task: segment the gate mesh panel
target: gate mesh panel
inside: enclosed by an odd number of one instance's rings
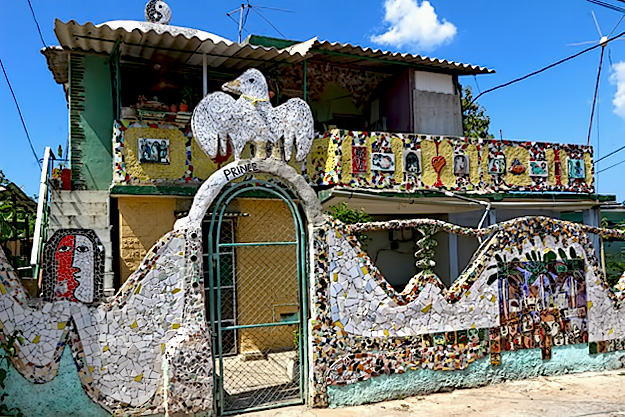
[[[223,221],[219,241],[218,277],[221,287],[221,326],[249,326],[299,320],[299,302],[298,263],[295,225],[290,211],[284,201],[274,198],[257,198],[257,192],[254,198],[238,198],[230,204],[243,214],[228,225]],[[222,412],[233,412],[252,408],[301,400],[299,357],[299,324],[256,327],[221,331],[222,349],[220,359],[224,368],[220,379],[223,389]],[[231,247],[222,245],[234,242],[252,244],[248,246]]]

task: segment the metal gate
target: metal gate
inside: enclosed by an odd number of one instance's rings
[[[307,309],[305,289],[305,230],[298,206],[285,187],[278,183],[251,180],[233,185],[223,191],[206,220],[208,231],[205,235],[205,276],[207,292],[207,306],[213,333],[215,375],[214,396],[218,414],[225,415],[254,410],[303,403],[306,390],[306,313]]]

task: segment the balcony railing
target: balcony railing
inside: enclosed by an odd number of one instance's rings
[[[467,193],[490,193],[514,191],[594,193],[593,148],[588,146],[553,143],[481,139],[459,137],[379,132],[362,132],[336,129],[316,137],[307,158],[303,163],[289,161],[313,186],[338,186],[356,189],[367,189],[408,193],[423,190],[449,190]],[[180,185],[199,184],[219,168],[233,159],[231,155],[211,160],[198,147],[188,129],[180,129],[166,123],[150,124],[125,122],[116,122],[113,141],[114,157],[114,185]],[[156,159],[145,156],[145,139],[159,141],[160,154],[167,156]],[[245,149],[242,158],[250,157],[249,149]]]

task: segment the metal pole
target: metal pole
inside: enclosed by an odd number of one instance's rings
[[[207,64],[207,57],[206,53],[203,53],[202,65],[203,67],[203,96],[206,96],[208,93],[208,88],[207,81],[208,83]]]
[[[307,97],[307,73],[306,60],[304,60],[303,63],[303,100],[306,101]]]

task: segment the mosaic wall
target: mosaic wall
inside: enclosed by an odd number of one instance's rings
[[[593,177],[592,148],[581,145],[567,145],[552,143],[520,142],[423,135],[333,130],[315,141],[303,173],[313,185],[338,185],[347,187],[402,191],[406,192],[436,188],[469,192],[528,191],[564,191],[590,193],[594,190]]]
[[[625,338],[625,316],[620,310],[625,295],[610,288],[601,273],[588,233],[595,233],[605,237],[625,238],[624,232],[594,228],[548,218],[517,218],[483,229],[466,228],[428,219],[345,225],[335,221],[317,229],[314,242],[316,279],[313,300],[314,307],[312,333],[313,359],[312,404],[327,407],[326,387],[364,381],[373,376],[402,373],[420,368],[436,370],[461,370],[477,359],[489,356],[492,366],[501,365],[501,352],[535,348],[542,349],[544,361],[550,359],[552,346],[588,343],[590,354],[622,349]],[[384,278],[360,246],[354,234],[381,229],[401,229],[408,227],[431,232],[441,231],[486,239],[470,264],[448,290],[427,266],[410,280],[402,292],[396,292]],[[428,264],[417,259],[417,266]]]
[[[242,160],[221,168],[199,189],[188,217],[175,222],[174,230],[161,238],[112,300],[99,301],[100,243],[92,232],[76,229],[62,230],[51,238],[46,249],[45,299],[30,299],[0,251],[0,338],[19,328],[25,339],[12,363],[27,380],[41,384],[54,379],[64,347],[69,344],[85,392],[107,411],[124,415],[194,413],[212,409],[213,370],[209,331],[206,324],[199,223],[225,184],[249,174],[266,173],[279,177],[299,195],[311,232],[310,392],[313,406],[328,406],[327,387],[351,384],[381,375],[399,374],[418,369],[449,371],[467,369],[474,361],[488,358],[492,366],[502,365],[501,352],[541,348],[543,360],[549,360],[553,346],[587,344],[589,355],[620,350],[625,347],[625,314],[621,313],[625,292],[609,287],[602,275],[588,234],[624,239],[624,231],[601,229],[543,217],[520,218],[481,229],[466,228],[431,219],[402,220],[346,225],[323,216],[315,193],[291,166],[271,158],[264,160]],[[372,230],[398,230],[406,228],[417,229],[420,248],[415,255],[418,271],[401,292],[394,291],[354,237]],[[484,239],[470,264],[448,289],[433,272],[431,236],[439,231]],[[414,155],[413,165],[421,162],[424,148]],[[376,164],[385,169],[387,162],[381,157]]]
[[[502,141],[456,137],[333,130],[323,135],[319,135],[313,140],[310,152],[303,162],[289,162],[312,186],[338,186],[406,192],[433,189],[443,189],[469,192],[532,191],[562,191],[582,193],[594,193],[593,164],[593,147],[552,143]],[[208,158],[194,141],[188,128],[180,129],[164,122],[159,124],[143,124],[124,120],[115,124],[113,141],[114,157],[114,185],[198,184],[225,164],[233,161],[232,148],[228,145],[226,155],[217,154],[214,159]],[[148,137],[168,141],[172,157],[170,164],[142,163],[138,147],[139,139]],[[242,151],[242,158],[249,158],[251,149],[248,145]]]
[[[34,383],[46,383],[55,377],[64,347],[69,344],[85,392],[98,404],[110,412],[128,415],[165,413],[189,413],[212,409],[212,396],[197,393],[211,393],[213,380],[209,331],[206,326],[201,261],[200,230],[190,228],[168,233],[159,240],[114,298],[108,302],[96,303],[101,294],[101,254],[97,256],[99,242],[92,232],[73,229],[60,231],[51,238],[45,250],[47,262],[44,289],[45,299],[29,299],[15,273],[0,250],[0,338],[4,338],[15,330],[21,330],[25,342],[18,347],[13,365],[25,378]]]
[[[194,160],[203,164],[211,163],[193,141],[189,128],[179,128],[174,125],[165,123],[143,123],[127,120],[115,122],[113,132],[113,185],[145,185],[198,183],[194,167]],[[162,150],[163,146],[153,148],[158,152],[146,152],[145,144],[154,142],[166,144],[166,152]],[[218,165],[213,162],[213,170]]]

